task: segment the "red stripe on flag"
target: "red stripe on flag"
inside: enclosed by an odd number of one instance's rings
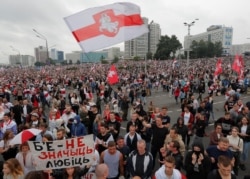
[[[111,37],[115,36],[119,30],[120,27],[127,26],[141,25],[144,23],[140,15],[141,14],[136,14],[127,16],[122,14],[116,16],[113,11],[114,10],[106,10],[94,15],[93,17],[95,20],[95,24],[90,25],[79,29],[72,32],[77,41],[78,42],[86,40],[90,38],[92,38],[99,35],[105,35]],[[100,29],[101,25],[100,19],[103,14],[105,14],[109,16],[111,21],[109,22],[118,22],[118,28],[117,32],[110,32],[105,29]]]

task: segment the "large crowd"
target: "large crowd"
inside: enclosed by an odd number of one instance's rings
[[[232,71],[230,59],[223,59],[223,73],[214,79],[216,59],[200,59],[191,61],[190,66],[186,66],[186,62],[178,60],[175,64],[173,60],[161,61],[151,60],[146,62],[120,61],[116,65],[120,83],[111,86],[106,78],[110,65],[100,64],[86,64],[62,66],[47,66],[39,68],[30,67],[26,68],[9,67],[0,69],[0,153],[2,157],[1,165],[2,169],[1,178],[14,179],[30,178],[59,178],[76,179],[86,175],[90,172],[96,173],[97,178],[119,179],[124,178],[135,178],[146,179],[151,178],[162,179],[231,178],[236,178],[239,173],[239,169],[246,170],[246,163],[248,159],[250,146],[250,103],[243,104],[241,97],[242,93],[247,93],[250,85],[249,71],[246,66],[244,73],[244,79],[238,79],[236,74]],[[22,131],[31,128],[39,128],[42,132],[29,140],[33,141],[44,142],[83,136],[92,134],[95,145],[94,164],[87,166],[58,169],[47,169],[43,171],[36,171],[36,162],[27,142],[17,145],[9,145],[13,137]],[[174,96],[175,103],[180,106],[181,113],[172,120],[168,114],[168,106],[157,106],[147,97],[160,90],[164,91],[170,96]],[[225,102],[224,107],[225,115],[215,119],[213,108],[213,98],[219,95],[225,95]],[[214,124],[214,130],[210,133],[206,133],[206,129],[209,123]],[[209,146],[205,149],[203,138],[209,136]],[[120,134],[122,122],[126,124],[125,135]]]

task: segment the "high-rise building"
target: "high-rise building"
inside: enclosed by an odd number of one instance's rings
[[[50,51],[50,57],[52,60],[56,60],[63,61],[64,59],[64,52],[62,51],[60,51],[54,48],[53,47]]]
[[[223,50],[223,54],[228,54],[230,50],[232,43],[233,32],[233,28],[231,27],[227,27],[219,25],[213,25],[209,27],[208,27],[206,32],[194,35],[186,36],[185,35],[184,42],[184,48],[185,50],[190,49],[190,47],[193,41],[197,41],[198,42],[202,40],[205,41],[209,41],[213,43],[217,42],[221,42],[222,44]]]
[[[20,55],[22,56],[21,60],[22,58],[22,64],[21,62],[22,66],[34,66],[35,61],[35,57],[34,56],[26,55]]]
[[[148,18],[143,17],[144,24],[148,24],[149,32],[149,33],[144,34],[141,36],[131,40],[125,42],[125,48],[124,57],[125,59],[129,59],[135,57],[145,58],[148,52],[155,53],[157,49],[157,44],[158,44],[161,37],[161,32],[160,25],[152,21],[149,25],[148,20]]]
[[[46,63],[47,61],[47,48],[42,46],[37,47],[39,48],[35,48],[35,57],[37,62],[41,62]]]
[[[12,65],[20,65],[21,63],[21,55],[10,55],[9,58],[9,64]]]
[[[64,52],[62,51],[57,51],[57,60],[62,61],[64,60]]]
[[[12,65],[20,65],[24,67],[27,66],[34,66],[35,61],[35,57],[34,56],[26,55],[10,55],[9,58],[9,64]]]
[[[156,23],[155,23],[152,21],[149,25],[149,50],[147,50],[153,54],[155,54],[157,49],[157,46],[160,40],[161,36],[161,32],[160,25]]]
[[[50,50],[50,58],[53,60],[57,60],[58,59],[58,55],[57,51],[58,53],[57,49],[53,48]]]

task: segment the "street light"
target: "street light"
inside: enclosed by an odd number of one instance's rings
[[[187,57],[187,66],[189,66],[189,62],[190,50],[190,27],[194,25],[196,23],[194,22],[200,19],[196,19],[190,23],[184,22],[184,25],[187,26],[188,26],[188,42]]]
[[[19,58],[19,63],[22,64],[21,60],[21,56],[20,51],[12,46],[9,47],[14,51],[18,52]]]
[[[36,30],[37,29],[33,29],[33,30],[36,34],[36,38],[37,37],[41,39],[45,40],[46,44],[47,56],[46,54],[47,58],[47,62],[49,62],[49,56],[48,43],[47,38]]]

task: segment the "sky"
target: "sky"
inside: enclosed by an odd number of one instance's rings
[[[249,20],[250,13],[249,9],[250,5],[250,0],[199,0],[133,0],[122,1],[114,0],[0,0],[0,63],[8,63],[9,55],[14,55],[20,53],[22,55],[30,55],[34,56],[34,48],[40,46],[45,46],[45,40],[38,38],[33,30],[34,29],[47,38],[49,47],[64,51],[66,53],[82,50],[72,35],[63,18],[88,8],[110,4],[117,2],[132,2],[141,7],[141,16],[146,17],[151,21],[152,20],[160,25],[162,31],[162,35],[176,35],[179,41],[183,44],[184,37],[188,32],[188,27],[183,24],[184,22],[191,23],[194,19],[199,19],[191,29],[191,34],[198,34],[206,31],[207,27],[214,25],[224,25],[228,27],[233,27],[233,44],[237,44],[250,43],[250,18]],[[123,48],[123,44],[117,44],[116,46]]]

